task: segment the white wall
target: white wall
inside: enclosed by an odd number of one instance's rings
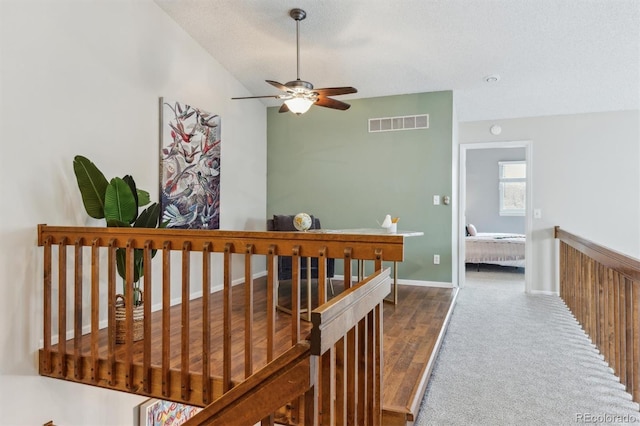
[[[37,351],[42,335],[41,249],[36,246],[36,224],[102,226],[101,222],[89,220],[82,206],[72,169],[72,158],[79,153],[95,161],[108,177],[133,173],[139,186],[150,191],[153,200],[158,200],[158,100],[161,96],[189,103],[222,116],[222,160],[221,229],[264,229],[266,205],[266,110],[258,101],[230,101],[231,96],[249,95],[239,83],[150,0],[0,0],[0,142],[1,146],[0,191],[0,324],[0,410],[4,414],[0,424],[38,425],[52,419],[58,425],[124,425],[133,423],[132,407],[145,399],[127,394],[37,376]]]
[[[553,236],[553,228],[556,224],[573,233],[636,258],[640,256],[640,113],[636,111],[625,111],[460,123],[460,143],[531,140],[533,153],[531,161],[533,201],[528,213],[535,209],[542,209],[542,219],[533,219],[532,239],[534,267],[532,281],[532,291],[557,291],[555,260],[557,256]],[[503,130],[499,138],[490,134],[489,129],[494,123],[500,125]]]

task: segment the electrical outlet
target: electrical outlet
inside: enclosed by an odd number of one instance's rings
[[[436,253],[433,257],[433,263],[437,265],[438,264],[440,264],[440,256],[437,254]]]

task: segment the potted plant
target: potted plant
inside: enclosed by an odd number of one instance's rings
[[[105,219],[107,227],[132,227],[154,228],[159,225],[159,218],[160,208],[158,203],[154,203],[138,214],[139,207],[144,206],[150,203],[150,197],[148,192],[137,188],[133,176],[127,175],[122,178],[116,177],[108,181],[95,164],[85,157],[79,155],[74,158],[73,166],[74,171],[85,209],[88,215],[97,219]],[[134,330],[134,341],[140,340],[142,336],[142,291],[140,287],[140,280],[144,272],[144,263],[143,250],[135,248],[133,267]],[[124,296],[116,295],[116,340],[119,344],[124,341]],[[123,295],[126,290],[126,250],[119,247],[116,251],[117,270],[123,281]],[[156,254],[154,249],[152,256]]]

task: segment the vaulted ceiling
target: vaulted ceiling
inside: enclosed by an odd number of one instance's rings
[[[277,90],[264,81],[268,79],[284,83],[296,79],[296,51],[295,22],[289,17],[289,10],[298,6],[307,12],[307,18],[300,23],[300,78],[311,82],[317,87],[355,86],[358,94],[338,97],[342,100],[390,95],[448,90],[454,90],[459,121],[465,121],[633,109],[640,109],[640,1],[635,0],[240,0],[153,0],[247,88],[236,96],[279,94]],[[485,77],[498,74],[498,82],[487,82]],[[265,105],[277,105],[278,101],[266,100]]]

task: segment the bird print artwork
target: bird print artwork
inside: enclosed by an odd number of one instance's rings
[[[162,216],[162,220],[169,228],[200,229],[219,229],[220,212],[220,186],[221,120],[219,116],[181,102],[171,101],[161,98],[162,114],[162,128],[160,156],[161,190],[160,196]]]

